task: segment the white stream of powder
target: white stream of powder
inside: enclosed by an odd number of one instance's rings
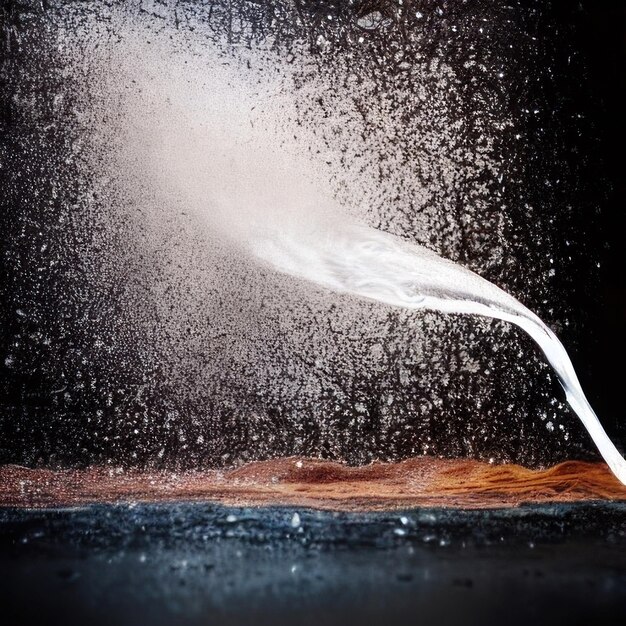
[[[569,404],[584,425],[605,461],[619,480],[626,485],[626,462],[607,435],[585,396],[567,352],[555,334],[533,313],[513,297],[480,276],[421,247],[375,229],[352,223],[322,225],[297,232],[285,230],[275,232],[273,237],[250,242],[255,256],[281,271],[332,289],[396,306],[412,309],[424,308],[449,313],[478,315],[507,321],[524,330],[539,346],[557,375]]]

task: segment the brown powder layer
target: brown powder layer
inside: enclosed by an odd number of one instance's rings
[[[494,465],[467,459],[447,460],[421,457],[397,463],[376,463],[361,467],[350,467],[334,462],[302,458],[288,458],[251,463],[229,471],[210,470],[181,473],[158,471],[118,470],[101,467],[73,470],[30,469],[14,465],[0,466],[0,506],[31,507],[35,508],[83,505],[92,503],[133,502],[211,501],[236,506],[288,505],[341,511],[384,510],[429,506],[469,508],[511,507],[526,502],[540,503],[594,500],[626,500],[626,487],[616,479],[605,464],[569,461],[544,470],[531,470],[518,465]]]

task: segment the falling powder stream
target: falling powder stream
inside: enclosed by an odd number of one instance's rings
[[[585,396],[567,352],[555,334],[533,313],[514,298],[493,284],[474,273],[424,248],[378,230],[361,225],[346,223],[330,227],[321,223],[302,229],[277,231],[274,237],[250,243],[255,256],[283,272],[335,290],[409,309],[429,309],[449,313],[478,315],[507,321],[524,330],[539,346],[557,375],[569,404],[581,420],[609,467],[620,481],[626,485],[626,462],[607,435]]]

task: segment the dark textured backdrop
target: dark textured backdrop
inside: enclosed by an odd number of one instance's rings
[[[166,274],[170,249],[188,246],[183,222],[140,251],[131,245],[142,228],[130,204],[107,189],[89,151],[95,142],[89,120],[108,121],[85,97],[85,86],[98,79],[88,53],[68,71],[62,45],[64,29],[97,22],[101,46],[117,45],[108,2],[5,2],[0,14],[2,28],[0,148],[2,285],[0,295],[0,461],[32,465],[94,463],[202,466],[291,454],[337,458],[356,463],[422,454],[465,455],[534,464],[595,455],[588,438],[564,405],[560,389],[530,342],[500,324],[426,314],[412,318],[364,304],[353,321],[338,297],[313,301],[299,287],[243,270],[241,281],[248,301],[214,289],[201,301],[184,296],[190,278]],[[613,367],[626,348],[623,155],[626,9],[617,2],[461,2],[240,2],[130,2],[125,9],[150,28],[192,32],[194,23],[208,25],[225,56],[245,44],[290,65],[295,58],[304,68],[293,87],[306,93],[307,71],[325,88],[298,100],[305,127],[328,117],[332,133],[320,124],[318,138],[341,148],[335,167],[339,190],[344,169],[377,167],[382,206],[372,208],[371,223],[420,242],[471,268],[513,293],[556,330],[571,354],[586,393],[613,438],[626,442],[626,423],[621,395],[623,366]],[[364,156],[356,154],[333,117],[347,98],[364,128]],[[449,115],[444,121],[414,109],[418,93],[425,109],[444,97]],[[413,204],[410,184],[401,182],[395,195],[389,178],[409,181],[408,171],[426,193]],[[260,311],[259,285],[285,294]],[[431,92],[428,74],[442,65],[452,69]],[[442,153],[452,166],[452,181],[434,166]],[[487,153],[491,166],[476,174],[472,158]],[[361,80],[353,97],[343,79],[351,71]],[[418,137],[437,137],[439,123],[445,142],[435,148]],[[200,264],[197,240],[185,259]],[[449,137],[449,123],[461,120],[463,130]],[[391,109],[384,131],[375,125]],[[240,326],[224,324],[223,317],[240,320]]]

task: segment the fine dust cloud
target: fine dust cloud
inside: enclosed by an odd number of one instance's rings
[[[362,464],[375,460],[396,461],[419,455],[463,456],[536,465],[592,454],[586,434],[566,406],[569,401],[614,472],[623,480],[623,461],[588,405],[564,348],[532,310],[558,329],[572,323],[575,310],[562,295],[567,292],[565,255],[576,254],[577,235],[563,252],[534,207],[546,193],[535,190],[525,160],[524,112],[511,107],[500,65],[506,64],[512,79],[540,70],[511,56],[510,40],[524,41],[523,25],[511,26],[507,40],[449,51],[435,24],[405,32],[347,11],[322,22],[314,10],[295,16],[285,6],[266,13],[243,2],[208,13],[186,6],[185,19],[124,9],[69,11],[58,14],[56,59],[75,104],[60,115],[73,165],[72,195],[61,236],[76,252],[68,300],[78,314],[68,323],[83,356],[79,380],[72,379],[75,363],[68,363],[54,399],[60,410],[90,415],[83,444],[67,450],[52,435],[26,456],[55,458],[153,466],[227,466],[247,461],[298,455]],[[51,173],[56,190],[70,189],[62,167]],[[539,344],[557,377],[531,342],[511,325],[520,327]]]

